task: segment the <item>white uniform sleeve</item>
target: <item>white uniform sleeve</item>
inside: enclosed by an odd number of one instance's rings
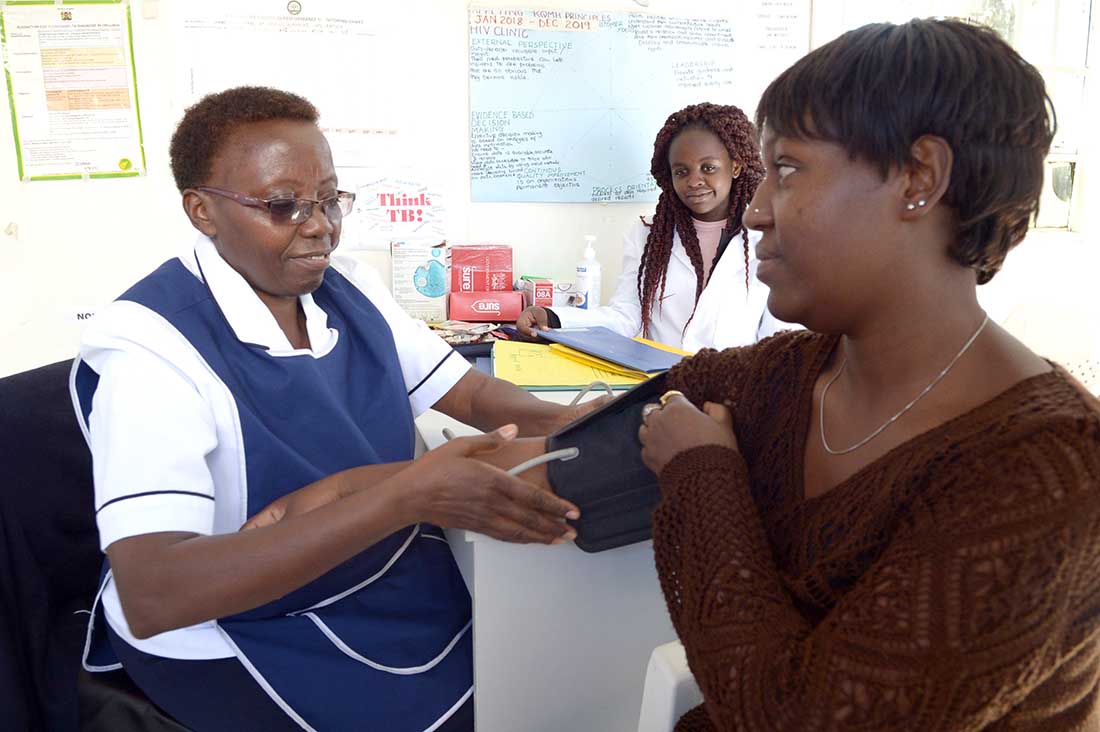
[[[126,537],[168,531],[213,534],[215,513],[214,484],[206,459],[218,444],[213,414],[193,384],[160,355],[113,325],[134,321],[135,317],[114,318],[119,311],[132,317],[135,309],[146,310],[132,303],[117,303],[99,314],[84,336],[80,356],[100,376],[87,426],[93,465],[96,515],[102,549]],[[136,318],[157,327],[156,316]]]
[[[414,417],[418,416],[429,409],[463,377],[470,367],[469,363],[423,323],[407,315],[396,302],[377,274],[373,269],[350,258],[339,257],[332,260],[332,266],[365,294],[385,318],[392,332]]]
[[[595,326],[604,326],[625,337],[634,337],[641,332],[641,311],[637,288],[637,278],[641,257],[650,229],[638,220],[624,236],[622,265],[614,295],[607,305],[591,310],[568,307],[551,308],[559,318],[562,327]]]

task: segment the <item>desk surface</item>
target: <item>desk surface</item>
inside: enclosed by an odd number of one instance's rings
[[[676,638],[658,583],[650,541],[595,554],[587,554],[571,544],[558,546],[508,544],[466,531],[446,532],[473,597],[474,616],[475,708],[478,732],[636,732],[647,665],[653,648]],[[442,427],[450,427],[457,434],[472,434],[477,431],[431,410],[416,421],[429,449],[442,443]],[[576,392],[542,392],[538,396],[560,403],[570,402]]]

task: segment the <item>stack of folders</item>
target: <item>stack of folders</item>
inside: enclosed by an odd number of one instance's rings
[[[551,329],[540,334],[545,339],[626,370],[639,374],[645,378],[664,371],[677,364],[686,353],[660,344],[624,337],[605,327],[584,327]]]
[[[570,328],[550,330],[541,335],[553,343],[549,345],[512,341],[496,341],[493,350],[493,375],[531,390],[572,390],[582,388],[595,381],[603,381],[615,389],[628,389],[665,370],[690,353],[640,338],[628,339],[605,328]]]

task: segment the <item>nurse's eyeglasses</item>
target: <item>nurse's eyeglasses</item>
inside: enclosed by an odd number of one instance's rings
[[[310,218],[316,205],[320,206],[323,214],[334,224],[340,223],[343,217],[351,213],[356,195],[350,192],[339,191],[334,195],[322,200],[316,200],[305,198],[283,198],[261,199],[228,190],[205,186],[196,186],[195,190],[210,193],[230,199],[241,205],[267,211],[273,223],[277,225],[298,225]]]

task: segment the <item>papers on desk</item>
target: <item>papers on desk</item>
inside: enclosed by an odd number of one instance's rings
[[[493,375],[532,391],[564,391],[580,389],[595,381],[603,381],[615,389],[628,389],[649,378],[649,374],[617,365],[557,343],[546,345],[515,341],[497,341],[493,348]],[[690,355],[685,352],[641,339],[636,342],[679,356]]]

